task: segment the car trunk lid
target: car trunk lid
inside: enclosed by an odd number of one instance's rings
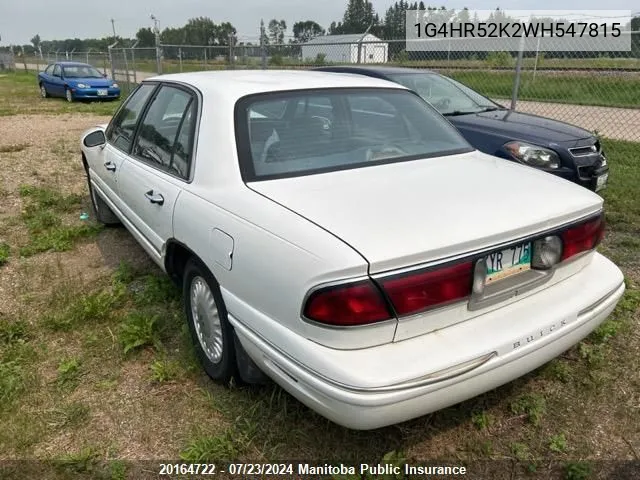
[[[540,231],[555,227],[598,211],[602,205],[602,199],[592,192],[549,174],[475,151],[469,153],[311,175],[250,183],[249,187],[327,230],[355,249],[368,261],[370,274],[389,271],[453,257],[534,234]]]

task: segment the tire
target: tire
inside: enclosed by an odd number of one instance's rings
[[[49,96],[49,95],[44,84],[42,82],[40,85],[40,94],[42,98],[48,98]]]
[[[120,220],[113,212],[107,204],[96,191],[91,183],[89,171],[86,171],[87,179],[90,196],[96,220],[100,223],[106,226],[117,226],[121,224]]]
[[[183,297],[188,325],[195,351],[198,358],[208,376],[218,383],[227,385],[233,377],[238,377],[237,373],[233,330],[228,321],[226,308],[223,301],[218,283],[206,267],[200,262],[193,258],[188,261],[183,274]]]
[[[72,89],[66,88],[65,91],[65,97],[67,101],[67,102],[72,103],[74,100],[73,94],[71,90]]]

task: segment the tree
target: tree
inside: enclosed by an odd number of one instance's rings
[[[151,28],[140,28],[136,34],[136,38],[138,41],[138,47],[144,48],[153,47],[155,46],[155,35]]]
[[[284,37],[287,26],[285,20],[281,20],[271,19],[268,25],[269,37],[270,42],[277,44],[284,44]]]
[[[293,28],[293,35],[296,43],[304,43],[308,42],[312,38],[321,35],[325,35],[325,30],[317,23],[311,20],[301,21],[294,23]]]
[[[379,17],[374,11],[372,3],[367,0],[350,0],[345,11],[342,22],[336,24],[332,22],[329,32],[332,34],[354,34],[363,33],[371,26],[376,26],[380,25]]]
[[[38,33],[29,41],[32,43],[35,50],[38,50],[40,45],[41,45],[41,39]]]

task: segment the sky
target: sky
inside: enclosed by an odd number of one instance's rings
[[[111,17],[115,20],[116,34],[126,38],[133,38],[139,28],[153,26],[149,14],[154,14],[160,22],[160,28],[184,25],[189,18],[200,16],[210,17],[215,23],[229,21],[236,27],[240,41],[258,39],[260,19],[264,19],[266,23],[273,18],[286,20],[288,29],[287,34],[291,35],[291,28],[294,22],[309,19],[317,22],[326,29],[332,21],[340,21],[348,0],[115,0],[94,3],[75,0],[0,0],[0,45],[29,43],[34,34],[39,34],[42,40],[73,38],[100,38],[112,34]],[[508,10],[538,9],[555,9],[570,10],[575,3],[571,0],[566,0],[560,4],[557,0],[518,0],[501,3],[497,0],[468,0],[460,3],[441,0],[425,1],[425,5],[444,5],[448,8],[493,9],[497,7]],[[640,10],[637,0],[609,0],[604,7],[610,10],[630,10],[635,13]],[[372,0],[375,11],[382,17],[387,9],[396,0]],[[602,0],[580,0],[579,5],[581,10],[594,10],[603,8]]]

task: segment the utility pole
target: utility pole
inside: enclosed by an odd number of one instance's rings
[[[156,61],[157,67],[156,69],[158,74],[162,74],[161,50],[160,39],[160,35],[159,22],[156,16],[152,14],[150,16],[154,23],[155,42],[156,48]]]
[[[115,25],[115,21],[112,17],[111,19],[112,27],[114,39],[115,40],[117,36],[116,34]]]

